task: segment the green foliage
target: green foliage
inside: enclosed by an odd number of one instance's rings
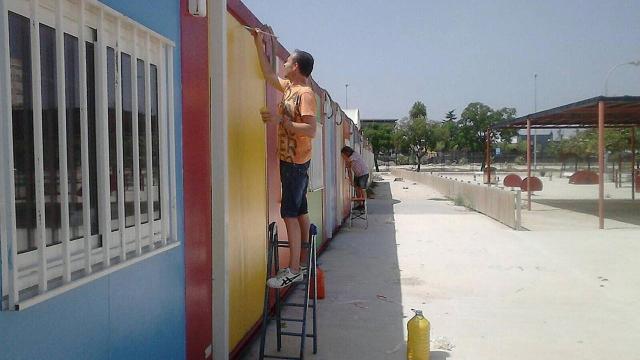
[[[364,135],[368,140],[372,147],[372,152],[379,154],[393,148],[392,136],[393,136],[394,129],[392,125],[384,124],[374,124],[369,126],[364,129]]]
[[[412,120],[414,119],[421,118],[427,119],[427,110],[425,104],[420,101],[416,101],[413,105],[410,111],[409,115],[409,119]]]
[[[453,109],[446,113],[445,117],[445,121],[451,122],[455,122],[457,120],[457,116],[455,114],[455,109]]]
[[[422,117],[418,117],[410,119],[410,120],[407,126],[406,133],[407,141],[411,150],[416,156],[418,159],[418,171],[420,167],[420,161],[430,148],[431,150],[435,144],[434,142],[434,138],[432,129],[427,122],[426,118]]]
[[[458,206],[462,206],[467,207],[467,203],[462,195],[457,195],[455,199],[454,200],[454,205]]]
[[[398,121],[393,131],[392,136],[392,140],[393,148],[396,153],[409,154],[410,150],[409,144],[407,136],[408,118],[404,117]]]
[[[567,138],[551,142],[549,148],[550,154],[558,158],[561,162],[565,162],[571,158],[588,161],[592,158],[597,156],[598,146],[598,132],[593,128],[588,130],[579,132],[575,137]],[[605,150],[611,153],[611,159],[620,161],[630,149],[630,138],[631,134],[629,129],[605,129]]]
[[[391,137],[391,143],[397,153],[412,154],[418,159],[418,170],[420,161],[424,155],[430,152],[443,152],[455,150],[478,152],[484,151],[486,131],[494,124],[515,118],[516,112],[515,108],[503,108],[495,110],[484,104],[477,102],[469,104],[460,115],[460,120],[453,110],[446,112],[444,122],[433,122],[428,120],[426,106],[420,101],[415,101],[409,112],[409,116],[399,120]],[[492,141],[502,142],[501,147],[507,149],[511,146],[511,151],[521,151],[521,149],[514,148],[510,141],[517,133],[517,129],[503,129],[492,132]]]
[[[378,156],[383,153],[393,148],[393,133],[394,131],[393,126],[384,124],[374,124],[369,126],[364,129],[364,135],[368,140],[372,147],[372,151],[374,155],[374,164],[377,172],[379,171],[378,160]]]
[[[484,147],[487,129],[491,126],[497,123],[515,118],[516,112],[515,108],[503,108],[498,110],[494,110],[488,106],[479,102],[475,102],[468,105],[462,113],[460,119],[457,123],[456,143],[459,149],[471,151],[482,151]],[[518,131],[514,129],[503,129],[496,132],[494,136],[495,139],[502,142],[508,142]]]

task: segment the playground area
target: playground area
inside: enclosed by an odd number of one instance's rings
[[[531,173],[542,181],[542,191],[533,191],[532,196],[531,212],[527,210],[527,199],[526,192],[522,192],[522,228],[529,230],[574,230],[578,228],[598,228],[598,184],[579,185],[569,183],[570,172],[564,172],[560,178],[560,170],[550,170],[546,168],[541,171],[537,170]],[[605,229],[615,229],[640,228],[640,200],[632,200],[630,177],[622,177],[622,183],[617,186],[612,180],[611,174],[606,175],[604,185],[605,211]],[[483,173],[479,171],[480,167],[476,165],[477,171],[469,171],[470,166],[455,168],[444,168],[426,165],[422,167],[421,172],[469,183],[487,186],[484,182]],[[522,170],[510,171],[505,171],[498,168],[493,186],[515,191],[519,189],[515,187],[505,187],[503,183],[505,177],[510,174],[514,174],[526,179],[526,171]],[[546,175],[541,177],[541,172]]]

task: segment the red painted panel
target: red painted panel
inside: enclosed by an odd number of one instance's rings
[[[211,171],[210,140],[208,52],[208,19],[191,16],[188,12],[187,0],[181,2],[181,59],[183,115],[183,144],[185,223],[186,309],[186,350],[188,359],[203,359],[205,350],[212,341],[212,299],[211,276],[212,263],[211,196]]]

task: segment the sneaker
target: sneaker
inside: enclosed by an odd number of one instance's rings
[[[306,266],[300,266],[300,271],[303,275],[307,275],[308,270]],[[277,276],[281,276],[281,275],[287,268],[282,268],[278,270],[277,275]]]
[[[271,278],[267,281],[267,285],[271,288],[282,288],[303,280],[303,275],[302,271],[296,274],[291,273],[290,268],[286,268],[281,271],[274,277]]]

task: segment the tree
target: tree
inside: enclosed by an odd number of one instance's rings
[[[408,154],[410,150],[407,134],[408,118],[404,117],[398,121],[393,131],[392,136],[392,145],[396,155],[396,165],[398,164],[398,160],[397,155],[400,153],[404,154]]]
[[[560,177],[562,177],[562,173],[565,171],[566,163],[570,158],[577,158],[578,156],[576,150],[574,137],[568,139],[562,139],[557,141],[553,141],[549,144],[549,148],[548,150],[552,156],[556,157],[561,161]],[[525,146],[525,152],[526,150],[526,144]]]
[[[492,110],[489,106],[476,102],[468,105],[462,112],[460,119],[457,123],[458,127],[457,142],[461,149],[472,151],[482,151],[485,137],[485,132],[490,123],[490,118]]]
[[[453,109],[446,113],[445,118],[445,122],[454,122],[457,120],[457,116],[455,114],[455,109]]]
[[[444,151],[448,148],[450,140],[450,129],[447,123],[434,123],[430,124],[432,128],[434,140],[433,139],[434,146],[433,150],[438,151]]]
[[[411,109],[409,114],[409,118],[410,120],[414,119],[421,118],[427,119],[427,112],[425,104],[420,101],[416,101],[413,105]]]
[[[479,102],[469,103],[462,113],[460,119],[457,123],[457,129],[456,140],[457,146],[461,149],[475,152],[479,152],[483,151],[485,147],[486,131],[493,125],[503,121],[509,120],[514,118],[517,111],[513,108],[504,108],[497,110],[493,110],[488,106]],[[506,142],[516,134],[516,129],[502,129],[494,132],[494,135],[497,140]],[[485,162],[483,159],[482,168],[484,168]]]
[[[491,125],[515,119],[517,113],[515,108],[510,108],[504,107],[494,112],[492,121]],[[517,129],[513,128],[505,128],[497,131],[498,139],[501,142],[505,144],[510,143],[513,137],[517,136]]]
[[[428,153],[428,151],[434,149],[435,145],[435,139],[433,127],[433,124],[429,124],[426,119],[422,117],[409,119],[406,135],[409,146],[414,153],[417,159],[417,171],[420,171],[422,157]]]
[[[393,126],[389,125],[377,124],[372,124],[374,125],[365,128],[364,131],[365,136],[369,141],[372,147],[372,151],[374,156],[374,164],[377,172],[379,172],[378,161],[378,156],[387,150],[390,150],[393,146],[392,138],[393,134]]]

